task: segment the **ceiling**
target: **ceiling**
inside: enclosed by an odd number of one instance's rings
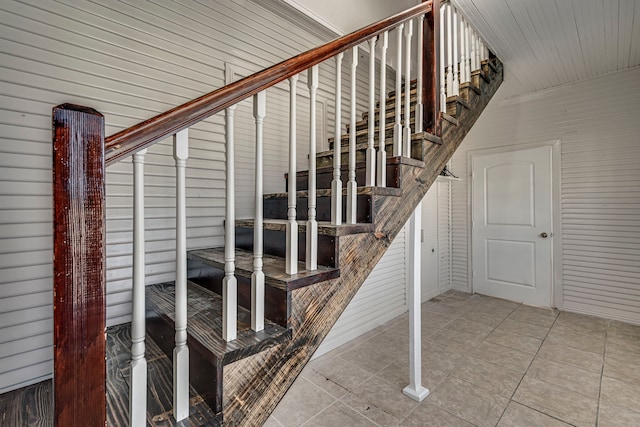
[[[505,81],[498,95],[502,99],[586,79],[640,65],[640,0],[451,0],[478,31],[505,65]]]
[[[640,65],[640,0],[451,0],[469,20],[505,65],[505,81],[496,97],[503,99],[590,78]],[[333,34],[343,34],[417,4],[418,0],[325,0],[321,2],[314,0],[278,0],[273,3],[285,3],[295,8],[326,28],[331,27]]]

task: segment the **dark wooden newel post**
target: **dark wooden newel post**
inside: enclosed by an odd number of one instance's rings
[[[440,47],[440,42],[439,38],[440,34],[440,0],[432,0],[432,10],[425,17],[424,34],[423,65],[423,91],[422,96],[424,108],[423,129],[430,133],[441,136],[441,129],[439,97],[439,79],[443,77],[439,75]]]
[[[56,427],[101,426],[106,425],[105,300],[105,206],[104,117],[93,109],[64,103],[53,110],[54,276],[54,422]]]

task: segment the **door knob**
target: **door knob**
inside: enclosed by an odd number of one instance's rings
[[[540,237],[545,238],[549,237],[547,236],[549,235],[545,232],[542,232],[540,235]]]

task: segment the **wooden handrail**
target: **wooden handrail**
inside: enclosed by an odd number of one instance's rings
[[[211,116],[247,98],[332,57],[377,35],[400,23],[432,10],[433,1],[429,0],[407,10],[387,18],[294,57],[195,99],[117,133],[105,139],[105,161],[108,166],[175,133]]]

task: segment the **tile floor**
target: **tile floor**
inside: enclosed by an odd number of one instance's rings
[[[267,422],[266,426],[436,426],[640,426],[640,327],[600,318],[536,308],[484,296],[451,291],[423,304],[423,384],[432,392],[421,404],[402,395],[402,388],[408,384],[408,316],[404,315],[311,362],[296,381]]]

